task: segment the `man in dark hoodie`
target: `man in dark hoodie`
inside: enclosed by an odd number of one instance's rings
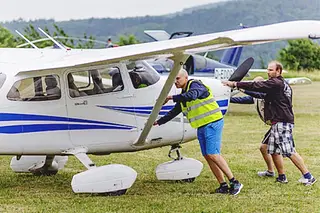
[[[296,152],[293,140],[292,132],[294,125],[294,116],[292,108],[292,90],[288,83],[284,79],[281,75],[282,73],[282,64],[277,61],[271,61],[268,65],[268,75],[269,79],[265,81],[247,82],[238,82],[228,81],[224,82],[224,85],[253,91],[265,93],[264,102],[264,116],[265,122],[271,125],[270,135],[268,139],[268,153],[271,154],[273,161],[277,169],[279,175],[276,179],[276,182],[287,183],[288,181],[284,172],[283,157],[288,157],[301,172],[302,176],[299,180],[299,182],[307,186],[314,184],[316,180],[311,174],[307,168],[301,156]]]

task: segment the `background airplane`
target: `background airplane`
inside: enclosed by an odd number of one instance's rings
[[[191,54],[185,63],[184,68],[188,71],[189,75],[203,76],[213,77],[216,79],[225,80],[229,79],[232,74],[238,65],[241,55],[243,47],[236,47],[234,48],[226,49],[223,53],[220,61],[214,60],[210,58],[206,57],[207,53],[205,55]],[[164,30],[147,30],[143,32],[155,41],[160,41],[174,39],[182,37],[187,37],[191,36],[194,32],[175,32],[170,35]],[[153,58],[147,61],[160,73],[164,74],[169,73],[173,66],[173,61],[167,58],[163,57]]]

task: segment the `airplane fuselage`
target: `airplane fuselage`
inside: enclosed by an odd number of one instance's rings
[[[121,91],[75,97],[71,96],[68,86],[68,74],[95,69],[99,69],[102,67],[68,68],[40,71],[21,72],[14,76],[7,72],[1,73],[7,77],[1,88],[0,98],[1,102],[0,112],[0,154],[25,155],[38,155],[43,154],[62,155],[64,151],[79,147],[86,147],[87,153],[104,154],[141,150],[186,142],[196,138],[196,131],[192,129],[181,113],[171,121],[164,125],[153,127],[148,136],[146,145],[139,147],[133,145],[139,136],[165,83],[166,77],[162,76],[155,83],[144,88],[135,88],[132,83],[126,65],[121,63],[112,65],[119,68],[124,86]],[[210,86],[224,114],[228,107],[230,91],[227,87],[222,86],[220,80],[201,78],[203,82]],[[59,81],[58,85],[61,92],[61,96],[52,100],[45,91],[46,86],[43,79],[47,76],[54,76]],[[27,97],[28,93],[33,94],[31,98],[12,99],[11,95],[13,85],[17,85],[20,81],[21,96]],[[175,106],[172,101],[163,106],[159,116],[163,115]],[[173,86],[169,94],[178,94],[181,92]],[[42,86],[36,85],[36,79]]]

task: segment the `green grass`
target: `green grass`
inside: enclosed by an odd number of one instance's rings
[[[154,173],[155,167],[159,164],[169,160],[167,157],[168,147],[133,153],[113,154],[109,156],[90,156],[99,165],[118,163],[130,166],[138,172],[137,180],[124,196],[114,197],[95,196],[88,194],[73,194],[70,184],[73,175],[84,170],[82,164],[73,157],[70,157],[66,168],[55,176],[49,177],[36,177],[30,174],[14,174],[9,167],[11,156],[0,156],[0,212],[200,212],[319,212],[320,206],[320,181],[311,187],[301,186],[297,181],[300,177],[300,173],[287,158],[284,162],[289,183],[284,185],[275,183],[275,178],[261,178],[256,175],[257,171],[265,169],[264,163],[258,149],[262,138],[268,128],[259,119],[252,105],[231,105],[231,109],[225,119],[225,123],[222,152],[228,162],[234,174],[244,185],[243,191],[237,196],[211,194],[218,184],[201,155],[197,141],[185,144],[181,150],[183,155],[197,159],[204,163],[204,168],[201,174],[194,183],[185,183],[163,182],[157,181]],[[319,98],[320,82],[316,82],[310,85],[302,85],[294,86],[294,109],[296,113],[296,125],[294,132],[297,149],[314,175],[320,179],[320,146],[319,139],[320,113],[320,102]]]

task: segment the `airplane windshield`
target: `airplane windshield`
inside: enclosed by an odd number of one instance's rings
[[[134,88],[137,89],[144,88],[154,84],[159,81],[160,77],[156,70],[148,63],[145,61],[136,61],[127,64],[127,68],[129,72],[130,78],[132,82]]]

